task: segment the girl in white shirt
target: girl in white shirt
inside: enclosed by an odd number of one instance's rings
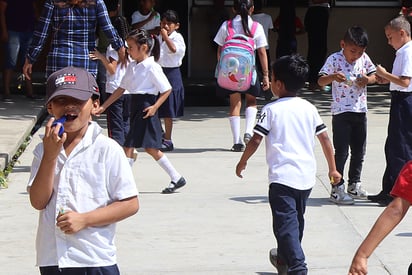
[[[173,118],[181,117],[184,113],[184,88],[180,69],[185,53],[186,47],[183,36],[177,32],[180,26],[178,16],[176,12],[172,10],[168,10],[161,15],[161,19],[160,43],[160,57],[158,62],[162,67],[163,71],[171,84],[172,88],[172,92],[165,102],[159,109],[159,117],[163,119],[165,131],[162,143],[162,151],[172,151],[174,148],[172,138]]]
[[[160,54],[160,47],[158,39],[153,35],[149,34],[146,30],[140,29],[131,31],[126,39],[128,47],[128,53],[134,61],[129,64],[119,86],[97,111],[96,114],[100,114],[103,112],[127,90],[132,94],[130,124],[130,130],[126,138],[124,149],[131,165],[134,163],[133,154],[134,148],[144,148],[146,152],[154,158],[163,169],[167,172],[171,179],[171,183],[161,193],[172,193],[177,189],[184,186],[186,183],[185,179],[177,172],[168,159],[160,150],[162,142],[162,135],[161,124],[157,112],[158,109],[168,97],[171,92],[171,86],[157,61]]]
[[[230,151],[240,152],[244,150],[245,146],[240,136],[240,123],[241,97],[241,93],[228,90],[218,87],[218,92],[224,95],[230,94],[230,115],[229,119],[232,132],[234,144]],[[253,13],[254,8],[254,4],[253,0],[234,0],[234,9],[238,15],[231,21],[235,32],[251,36],[250,30],[253,24],[253,21],[250,15]],[[256,82],[257,83],[245,92],[246,104],[245,114],[246,124],[245,134],[243,139],[246,144],[252,137],[257,111],[256,95],[257,97],[260,92],[260,83]],[[262,26],[258,23],[256,30],[253,37],[260,62],[261,62],[263,76],[262,81],[263,82],[262,89],[266,91],[269,87],[269,75],[267,57],[266,52],[267,40]],[[218,44],[217,57],[219,62],[222,47],[228,35],[227,24],[226,20],[221,26],[213,41]]]

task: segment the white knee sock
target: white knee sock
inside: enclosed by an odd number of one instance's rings
[[[168,159],[166,155],[163,155],[157,162],[165,171],[168,174],[172,181],[176,183],[181,177],[181,176],[176,170]]]
[[[233,139],[233,143],[235,144],[242,143],[240,136],[240,116],[231,116],[230,118],[229,116],[230,125],[232,133]]]
[[[257,109],[256,107],[247,107],[245,111],[245,121],[246,125],[245,129],[245,133],[247,133],[251,135],[253,135],[253,129],[255,125],[256,121]]]

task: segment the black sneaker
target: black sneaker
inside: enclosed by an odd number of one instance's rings
[[[272,265],[277,269],[278,273],[278,275],[287,275],[288,267],[285,263],[282,263],[277,254],[277,248],[274,248],[270,250],[269,255],[269,259]]]
[[[185,179],[182,176],[176,183],[172,181],[167,188],[166,188],[161,192],[164,194],[169,194],[173,193],[178,189],[184,186],[186,183]]]
[[[230,150],[233,152],[243,152],[245,148],[245,145],[241,143],[237,144],[234,144]]]
[[[381,192],[375,195],[369,195],[368,194],[367,199],[373,202],[378,202],[380,200],[385,199],[383,198],[387,195],[382,191]]]

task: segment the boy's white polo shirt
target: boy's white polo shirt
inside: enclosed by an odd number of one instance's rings
[[[404,45],[396,51],[396,56],[394,61],[392,70],[392,74],[397,76],[412,77],[412,40]],[[412,81],[410,81],[409,87],[404,87],[391,82],[389,87],[390,91],[412,92]]]
[[[254,132],[265,137],[266,153],[266,159],[268,166],[268,173],[269,183],[279,183],[298,190],[307,190],[313,187],[316,181],[316,162],[314,152],[315,140],[315,136],[327,130],[316,108],[312,104],[305,100],[298,97],[284,97],[266,105],[262,109],[260,116],[254,129]]]
[[[95,122],[91,122],[84,137],[67,158],[63,147],[58,157],[54,177],[53,194],[45,209],[41,210],[39,214],[39,223],[36,241],[37,261],[38,266],[81,267],[108,266],[116,264],[116,249],[114,243],[114,239],[116,224],[86,228],[74,234],[64,234],[56,225],[56,219],[60,210],[67,211],[72,210],[81,213],[88,212],[106,206],[115,201],[137,196],[138,193],[132,172],[122,148],[113,140],[101,134],[102,130]],[[31,174],[28,185],[31,186],[38,171],[43,153],[43,144],[41,143],[35,148]]]

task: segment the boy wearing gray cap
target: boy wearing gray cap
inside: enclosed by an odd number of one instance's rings
[[[99,91],[94,77],[84,69],[72,67],[66,67],[50,75],[47,81],[47,109],[52,118],[47,122],[42,143],[36,145],[28,187],[31,205],[40,212],[36,244],[37,262],[41,274],[120,274],[116,262],[116,251],[114,240],[116,222],[135,214],[139,209],[138,193],[132,172],[123,150],[117,142],[103,135],[102,130],[91,118],[92,112],[99,107]],[[56,117],[60,121],[56,125]]]

